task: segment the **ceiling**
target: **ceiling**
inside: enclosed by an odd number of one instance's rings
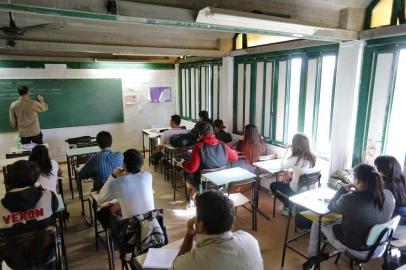
[[[360,15],[371,0],[267,0],[246,0],[242,1],[224,0],[211,1],[158,0],[118,1],[118,20],[113,20],[114,16],[107,16],[106,1],[92,0],[57,0],[53,1],[43,0],[0,0],[0,27],[9,25],[8,11],[12,10],[17,26],[22,27],[46,23],[56,23],[63,24],[63,28],[27,33],[17,39],[15,47],[7,46],[6,36],[0,32],[0,54],[7,55],[67,56],[72,57],[124,59],[149,59],[154,61],[165,60],[173,61],[177,56],[219,57],[227,54],[231,48],[233,32],[206,29],[200,29],[194,23],[199,10],[208,6],[232,10],[248,12],[259,11],[266,15],[282,15],[311,24],[321,24],[334,28],[343,27],[341,10],[350,9]],[[94,14],[102,16],[93,19]]]

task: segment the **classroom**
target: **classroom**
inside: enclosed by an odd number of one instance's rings
[[[0,269],[95,269],[251,270],[274,269],[361,269],[406,270],[406,142],[405,138],[406,86],[406,0],[237,0],[233,1],[127,0],[0,0]]]

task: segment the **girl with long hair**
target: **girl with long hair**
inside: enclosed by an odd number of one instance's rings
[[[275,182],[271,183],[270,188],[273,193],[276,194],[276,191],[280,191],[288,196],[291,196],[299,192],[298,184],[300,176],[304,174],[308,174],[316,172],[320,170],[316,167],[316,156],[311,150],[310,146],[310,142],[307,136],[299,133],[294,135],[292,139],[292,144],[288,146],[287,150],[282,160],[281,169],[288,169],[292,171],[292,177],[290,183],[280,182]],[[275,195],[278,199],[283,202],[284,206],[280,214],[286,215],[288,214],[289,202],[286,198],[281,196]]]
[[[400,215],[401,219],[399,225],[396,230],[394,234],[394,238],[400,238],[406,234],[406,179],[402,171],[402,169],[399,163],[394,156],[383,155],[376,158],[374,162],[377,169],[382,175],[384,183],[384,187],[392,192],[396,202],[396,206],[395,208],[394,215]]]
[[[45,189],[52,190],[50,191],[56,192],[57,180],[58,176],[62,175],[62,172],[59,167],[58,163],[50,158],[47,146],[41,145],[36,145],[32,150],[30,155],[29,160],[35,162],[39,166],[41,173],[39,178],[37,184],[42,186]]]
[[[393,211],[395,207],[395,201],[392,193],[388,190],[384,189],[384,184],[380,174],[374,167],[366,164],[360,164],[354,168],[355,182],[339,189],[328,205],[329,211],[342,215],[342,219],[334,223],[322,227],[322,232],[332,246],[339,250],[343,250],[351,254],[356,257],[363,258],[368,254],[367,238],[371,228],[376,225],[387,222],[391,219]],[[318,244],[318,224],[313,224],[310,235],[309,250],[310,259],[303,265],[303,269],[310,269],[317,262]],[[384,250],[378,250],[375,254],[379,253]],[[323,258],[328,258],[328,256],[323,256]]]

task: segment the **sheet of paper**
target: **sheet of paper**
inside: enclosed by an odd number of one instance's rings
[[[147,256],[143,265],[143,269],[169,269],[172,267],[174,259],[175,259],[179,251],[179,249],[157,248],[150,248],[147,254]]]

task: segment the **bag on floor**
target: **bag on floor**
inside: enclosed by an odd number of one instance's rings
[[[397,248],[393,248],[387,251],[384,255],[384,262],[382,266],[382,270],[395,270],[406,264],[406,253]]]

